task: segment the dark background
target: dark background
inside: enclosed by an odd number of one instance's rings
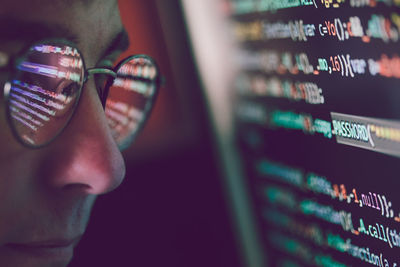
[[[149,122],[133,147],[125,153],[127,168],[127,175],[122,185],[115,191],[99,198],[94,208],[87,232],[76,251],[76,255],[70,266],[187,266],[232,267],[239,266],[240,261],[228,204],[226,200],[223,184],[207,114],[206,104],[193,60],[181,8],[179,1],[135,0],[120,0],[120,9],[124,24],[129,33],[132,45],[126,54],[148,54],[155,58],[167,80],[165,87],[161,89],[155,108]]]

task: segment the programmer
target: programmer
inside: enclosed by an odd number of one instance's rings
[[[158,69],[150,57],[142,56],[131,56],[117,64],[113,64],[121,53],[129,45],[127,36],[121,23],[117,0],[3,0],[0,9],[0,87],[2,91],[0,97],[0,266],[29,267],[66,266],[72,259],[74,249],[86,229],[92,207],[98,195],[105,194],[120,186],[125,174],[125,167],[121,150],[129,146],[148,116],[158,87]]]

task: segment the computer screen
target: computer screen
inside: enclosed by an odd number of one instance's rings
[[[400,265],[400,72],[400,0],[225,0],[220,7],[227,16],[229,31],[238,47],[233,56],[238,70],[230,88],[234,95],[232,113],[234,120],[234,141],[243,170],[243,181],[256,235],[265,266],[396,266]]]

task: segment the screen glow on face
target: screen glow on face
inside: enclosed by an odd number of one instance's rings
[[[82,58],[80,54],[75,48],[65,45],[40,44],[30,48],[26,54],[16,65],[17,70],[9,83],[8,102],[9,100],[9,117],[15,132],[22,141],[33,146],[41,146],[52,140],[66,126],[72,115],[79,97],[84,79],[84,68]]]
[[[131,56],[119,63],[115,69],[95,68],[85,69],[83,58],[77,49],[72,46],[64,44],[56,44],[52,42],[44,42],[32,46],[26,53],[15,62],[15,71],[4,89],[8,102],[8,116],[14,133],[22,143],[31,147],[41,147],[51,142],[67,125],[75,111],[84,84],[90,75],[104,74],[107,78],[100,97],[105,106],[105,113],[111,133],[120,149],[127,148],[132,142],[151,110],[159,83],[159,75],[157,66],[152,59],[144,55]]]

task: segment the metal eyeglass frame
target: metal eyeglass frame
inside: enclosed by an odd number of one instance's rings
[[[117,76],[117,73],[120,67],[130,61],[136,58],[144,58],[150,61],[154,66],[156,70],[156,76],[154,80],[154,92],[145,109],[143,112],[144,115],[132,136],[130,144],[119,147],[121,151],[127,148],[131,144],[143,127],[148,118],[158,94],[159,89],[164,83],[164,77],[161,76],[159,68],[155,60],[148,56],[141,54],[129,56],[120,61],[112,68],[100,67],[86,68],[85,61],[83,55],[79,50],[74,43],[65,39],[45,39],[32,43],[15,55],[9,56],[4,65],[0,65],[0,72],[8,72],[8,76],[4,85],[3,93],[5,98],[7,119],[11,130],[15,138],[24,146],[33,149],[38,149],[47,146],[57,138],[67,127],[74,116],[81,97],[82,91],[86,83],[92,75],[107,75],[107,79],[102,89],[103,89],[101,94],[98,92],[100,100],[105,110],[105,104],[108,96],[109,90]],[[19,62],[25,58],[31,48],[39,44],[60,45],[64,45],[69,46],[77,51],[81,57],[84,74],[83,80],[78,91],[78,94],[76,102],[73,107],[73,113],[63,127],[47,142],[41,145],[32,145],[22,140],[20,136],[13,125],[11,115],[9,102],[10,78],[13,72],[15,72]],[[0,50],[0,57],[2,52]]]

